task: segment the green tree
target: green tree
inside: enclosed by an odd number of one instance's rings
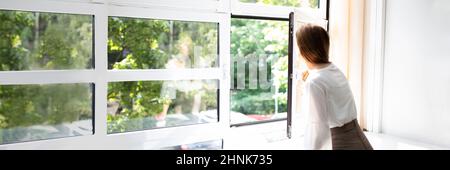
[[[92,68],[92,16],[11,11],[0,11],[0,71],[43,70],[76,69]],[[36,125],[57,125],[63,123],[92,118],[92,93],[90,85],[84,84],[68,84],[66,85],[0,85],[0,126],[0,130],[5,132],[1,134],[0,143],[7,143],[19,141],[24,137],[28,135],[34,136],[33,139],[39,139],[47,137],[45,135],[39,136],[21,128]],[[3,130],[8,128],[8,132]]]
[[[287,112],[287,102],[286,98],[287,86],[287,37],[288,23],[284,21],[268,21],[260,20],[238,19],[232,19],[231,26],[232,24],[231,43],[231,54],[235,61],[237,61],[250,56],[255,56],[261,58],[267,57],[270,68],[268,68],[269,79],[274,87],[275,84],[279,84],[279,88],[277,89],[280,94],[276,96],[271,89],[267,90],[259,88],[257,89],[252,89],[232,90],[231,95],[231,107],[233,111],[239,112],[245,114],[250,114],[269,115],[275,113],[275,97],[278,101],[278,112]],[[257,79],[249,80],[249,68],[255,68],[258,63],[252,62],[254,63],[247,63],[246,70],[245,83],[249,85],[249,81],[257,81],[264,77],[260,77]],[[234,71],[234,78],[237,82],[237,72],[236,68],[233,64],[231,70]]]
[[[169,60],[173,59],[177,54],[181,53],[179,46],[185,43],[189,49],[189,56],[191,61],[194,61],[194,57],[195,47],[200,47],[200,56],[208,63],[200,67],[213,67],[216,65],[218,36],[218,24],[210,23],[177,21],[142,19],[118,17],[109,17],[108,62],[108,68],[117,70],[124,69],[164,69]],[[108,133],[113,133],[138,130],[154,127],[154,123],[143,123],[141,120],[153,117],[162,112],[164,105],[169,105],[172,101],[161,96],[163,81],[139,81],[137,82],[125,82],[109,83],[108,92],[108,102],[112,105],[118,105],[118,110],[108,114]],[[208,92],[203,94],[202,98],[207,100],[203,102],[212,107],[217,106],[215,92]],[[194,94],[190,93],[186,94],[182,93],[178,93],[176,98],[181,98],[181,103],[192,103]],[[195,65],[187,65],[186,68],[195,68]]]

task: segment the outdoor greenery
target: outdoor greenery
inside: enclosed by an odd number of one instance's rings
[[[159,20],[118,17],[108,17],[108,69],[114,70],[135,69],[181,69],[218,67],[218,30],[218,23]],[[61,70],[72,70],[93,69],[93,16],[82,15],[0,10],[0,71]],[[45,131],[41,132],[29,131],[28,127],[37,125],[52,126],[84,120],[91,120],[93,116],[93,85],[88,83],[77,84],[17,85],[0,85],[0,144],[29,140],[45,139],[52,136]],[[107,117],[108,133],[114,133],[152,128],[155,124],[145,124],[135,120],[151,119],[156,121],[164,118],[165,114],[191,113],[195,108],[193,104],[200,97],[199,111],[204,111],[217,109],[217,84],[186,80],[184,81],[145,81],[108,83],[108,110]],[[239,90],[231,89],[231,110],[247,115],[271,115],[277,112],[286,112],[287,108],[287,21],[268,21],[244,19],[232,19],[231,54],[234,60],[251,56],[267,56],[269,74],[267,78],[272,85],[272,89],[247,89]],[[176,90],[175,97],[163,95],[167,90],[164,86],[177,86],[181,84],[188,84],[196,87]],[[286,1],[262,0],[261,4],[299,6],[298,1],[292,0]],[[248,2],[261,2],[253,0],[244,0]],[[259,81],[245,79],[247,84],[251,81]],[[233,74],[236,69],[232,67]]]
[[[258,79],[249,80],[249,68],[258,68],[254,65],[262,65],[259,62],[255,63],[246,63],[245,78],[246,89],[236,89],[236,84],[232,84],[231,95],[231,110],[248,115],[264,115],[271,116],[276,113],[283,113],[287,112],[287,92],[288,60],[287,56],[288,52],[288,22],[284,21],[275,21],[244,19],[232,19],[231,24],[231,54],[234,61],[241,61],[250,57],[267,58],[268,72],[268,79],[272,84],[271,89],[267,89],[261,88],[259,83],[258,89],[252,89],[248,88],[251,80],[259,82],[264,77],[260,77],[258,72]],[[241,2],[262,4],[269,5],[302,7],[302,5],[308,4],[312,8],[317,8],[319,4],[319,0],[240,0]],[[231,70],[235,82],[237,82],[238,75],[244,73],[237,73],[236,65],[232,63]]]
[[[245,80],[247,89],[236,89],[232,83],[231,104],[231,109],[236,112],[247,114],[270,115],[276,113],[275,108],[275,98],[278,102],[278,112],[282,113],[287,111],[287,74],[288,64],[287,60],[288,46],[288,21],[282,21],[255,20],[251,19],[232,19],[231,49],[231,54],[235,61],[240,61],[248,57],[267,58],[267,65],[269,70],[267,79],[270,81],[271,85],[270,89],[265,89],[260,87],[257,89],[249,89],[248,85],[251,81],[255,81],[259,82],[259,79],[263,79],[266,77],[258,77],[258,79],[249,80],[249,68],[256,69],[260,63],[252,62],[246,64],[246,71]],[[235,80],[237,83],[237,74],[236,65],[232,65],[232,69]]]
[[[216,67],[218,58],[218,23],[191,22],[129,18],[119,17],[109,17],[108,62],[108,68],[117,70],[124,69],[173,69],[206,68]],[[212,90],[206,87],[208,83],[200,83],[200,87],[195,90],[182,91],[176,88],[175,100],[161,94],[168,90],[163,88],[165,83],[171,85],[187,83],[187,86],[193,86],[200,82],[186,81],[169,82],[159,81],[140,81],[138,82],[129,82],[109,83],[108,92],[108,102],[111,108],[117,104],[119,108],[108,113],[108,133],[114,133],[146,129],[155,127],[155,120],[146,122],[141,120],[147,119],[165,114],[173,114],[176,106],[182,105],[182,113],[191,113],[194,95],[201,94],[201,102],[203,110],[210,108],[217,109],[217,94],[216,87]],[[164,106],[169,106],[168,110],[164,113]]]
[[[8,11],[0,10],[0,71],[43,70],[76,69],[92,68],[92,27],[93,17],[85,15],[73,15],[30,12]],[[92,119],[92,92],[90,84],[54,84],[50,85],[0,85],[0,144],[20,141],[23,137],[32,140],[48,138],[45,131],[41,133],[36,131],[31,132],[27,127],[35,125],[57,125],[82,120]]]

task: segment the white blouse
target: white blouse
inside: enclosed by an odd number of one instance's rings
[[[332,149],[331,136],[330,128],[339,127],[357,118],[357,113],[353,95],[345,75],[333,64],[331,64],[324,68],[316,70],[309,70],[309,75],[304,85],[304,92],[302,96],[302,111],[305,115],[306,126],[305,139],[305,149],[310,150]]]

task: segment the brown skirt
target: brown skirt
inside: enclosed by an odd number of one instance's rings
[[[332,142],[333,151],[334,150],[373,150],[373,149],[370,143],[364,134],[356,120],[354,120],[350,122],[341,127],[333,128],[331,128]]]

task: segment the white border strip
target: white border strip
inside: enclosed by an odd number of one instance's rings
[[[108,82],[132,81],[138,81],[143,80],[141,81],[162,80],[190,80],[213,79],[221,79],[220,74],[220,69],[189,69],[167,70],[145,70],[139,71],[141,70],[116,70],[108,71],[107,78]]]
[[[125,0],[127,1],[121,0],[110,0],[109,3],[110,5],[119,6],[137,7],[142,8],[147,8],[160,9],[165,11],[170,10],[179,10],[187,11],[210,12],[216,12],[220,10],[221,6],[220,1],[218,0],[201,0],[189,1],[183,0],[185,1],[175,0]]]
[[[55,139],[50,139],[37,141],[0,145],[0,150],[11,149],[15,150],[18,149],[43,149],[41,150],[50,149],[128,149],[158,149],[158,148],[194,143],[201,141],[216,140],[222,138],[222,134],[216,132],[221,129],[221,125],[217,123],[210,123],[208,124],[203,124],[187,126],[172,127],[168,128],[140,131],[125,133],[107,135],[103,136],[93,135],[70,137]]]
[[[81,70],[77,71],[73,70],[63,70],[59,71],[10,71],[0,72],[0,85],[24,84],[45,84],[66,83],[88,83],[95,82],[97,76],[95,70]]]
[[[37,0],[39,1],[33,0],[1,0],[0,9],[7,10],[31,11],[36,12],[49,12],[58,13],[77,14],[94,15],[98,13],[103,8],[105,8],[105,5],[92,3],[83,3],[75,2],[59,1]]]
[[[154,19],[171,20],[185,21],[208,22],[219,22],[222,15],[225,14],[215,13],[205,13],[190,11],[170,10],[166,10],[158,8],[139,8],[119,6],[109,6],[108,8],[109,10],[108,15],[111,16],[125,17],[140,18]]]
[[[245,3],[241,2],[238,0],[232,0],[230,1],[231,7],[231,12],[233,15],[237,15],[267,17],[271,17],[288,19],[289,17],[289,13],[292,12],[296,12],[294,11],[302,8],[295,7],[279,6],[250,3]],[[327,19],[326,18],[327,5],[326,0],[320,0],[321,6],[317,9],[312,9],[314,10],[318,10],[323,19]],[[307,8],[310,9],[311,11],[311,8]]]

